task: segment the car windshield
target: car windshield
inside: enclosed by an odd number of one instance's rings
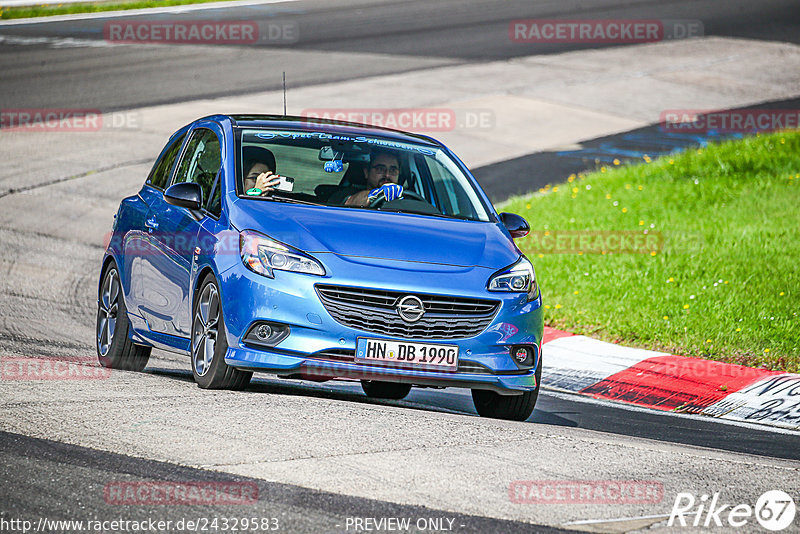
[[[352,136],[319,132],[254,129],[242,129],[237,139],[237,195],[248,199],[306,203],[418,214],[489,222],[489,212],[467,176],[445,151],[435,146],[407,143],[376,137]],[[396,194],[368,193],[382,186],[392,186]],[[281,178],[272,180],[271,187],[264,187],[265,172],[277,174]],[[399,189],[392,184],[402,186],[402,198],[395,198]],[[257,176],[264,176],[258,184]]]

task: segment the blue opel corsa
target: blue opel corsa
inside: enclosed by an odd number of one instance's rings
[[[190,355],[194,379],[201,388],[242,389],[255,371],[318,382],[338,378],[360,380],[366,396],[401,400],[413,387],[469,387],[479,415],[514,420],[527,420],[536,403],[541,377],[542,301],[533,266],[512,240],[527,235],[529,225],[518,215],[497,212],[465,165],[446,147],[429,137],[352,123],[333,123],[300,117],[217,115],[197,120],[174,133],[159,156],[139,193],[121,201],[100,273],[97,321],[97,352],[102,366],[142,371],[153,347]]]

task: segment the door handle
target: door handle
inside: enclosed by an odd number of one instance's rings
[[[145,225],[148,229],[151,234],[154,229],[158,229],[159,226],[157,221],[155,217],[154,216],[145,220]]]

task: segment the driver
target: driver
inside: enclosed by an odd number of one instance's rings
[[[339,191],[337,197],[344,198],[343,204],[347,206],[357,206],[364,207],[381,198],[387,202],[403,198],[403,187],[397,183],[400,173],[399,158],[393,153],[381,150],[371,152],[369,168],[364,169],[366,185],[354,185]]]

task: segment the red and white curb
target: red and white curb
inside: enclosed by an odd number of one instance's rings
[[[722,419],[762,424],[796,430],[800,429],[800,375],[754,368],[627,347],[545,327],[542,352],[544,362],[542,381],[544,387],[586,395],[596,398],[623,402],[658,410],[707,415]]]

